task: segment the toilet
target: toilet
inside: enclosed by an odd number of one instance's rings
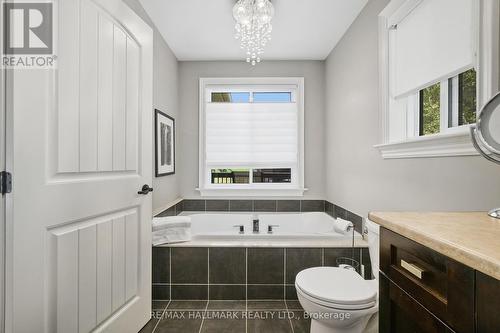
[[[379,258],[379,226],[367,219],[367,222],[369,250],[374,280],[364,280],[356,271],[348,269],[335,267],[315,267],[303,270],[297,274],[295,284],[298,298],[300,303],[311,319],[311,333],[362,333],[365,329],[369,320],[378,310],[378,280]]]

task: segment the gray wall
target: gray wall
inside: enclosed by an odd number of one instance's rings
[[[178,120],[179,116],[178,95],[179,78],[178,71],[178,62],[175,56],[141,5],[137,0],[124,0],[136,13],[154,29],[154,58],[153,69],[154,75],[153,90],[153,107],[162,111],[175,118],[177,129],[179,128]],[[154,190],[153,195],[153,211],[157,212],[166,206],[170,202],[180,197],[179,184],[180,177],[179,172],[179,164],[176,165],[176,174],[157,178],[154,177],[154,144],[153,147],[153,185]],[[178,157],[180,152],[176,152]],[[154,130],[154,123],[152,127]]]
[[[379,143],[378,76],[378,50],[377,15],[387,4],[388,0],[370,0],[367,5],[340,42],[326,60],[326,153],[327,199],[360,215],[366,216],[369,211],[378,210],[486,210],[500,205],[500,166],[491,163],[479,157],[457,157],[391,160],[383,160],[373,145]]]
[[[199,77],[241,77],[264,76],[296,76],[305,78],[305,186],[310,189],[304,194],[308,198],[324,198],[325,191],[324,172],[325,161],[324,156],[324,61],[265,61],[253,67],[242,61],[217,61],[215,62],[180,62],[180,83],[179,92],[181,115],[181,130],[178,148],[182,152],[179,157],[181,172],[181,195],[186,198],[194,198],[199,197],[199,193],[194,189],[198,187],[198,149]]]

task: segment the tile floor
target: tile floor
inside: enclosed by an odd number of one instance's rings
[[[304,312],[298,301],[188,301],[153,301],[152,318],[139,333],[252,333],[270,333],[308,333],[310,328],[310,320],[304,316]]]

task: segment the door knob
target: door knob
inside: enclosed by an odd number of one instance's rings
[[[141,191],[137,192],[139,193],[137,194],[146,195],[150,192],[153,192],[153,188],[149,187],[150,186],[146,184],[142,187]]]

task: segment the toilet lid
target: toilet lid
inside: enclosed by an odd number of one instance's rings
[[[375,302],[377,298],[377,288],[372,284],[362,278],[359,274],[354,271],[346,269],[334,267],[316,267],[304,270],[298,273],[296,277],[296,284],[303,292],[312,297],[319,300],[341,305],[356,306],[366,305]]]

